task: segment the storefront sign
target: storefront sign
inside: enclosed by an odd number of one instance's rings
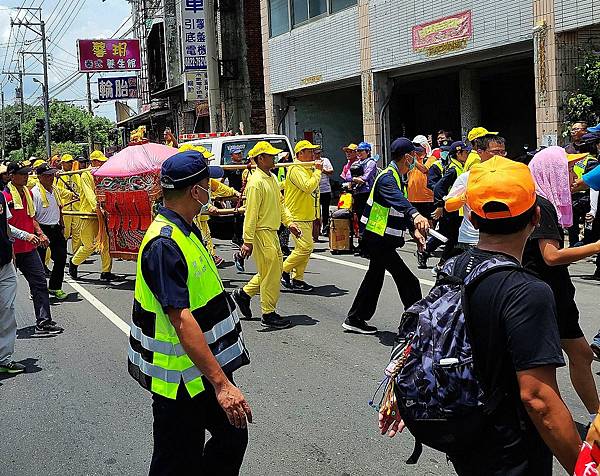
[[[118,71],[122,71],[141,70],[141,65],[139,39],[99,39],[97,40],[77,40],[77,47],[79,63],[79,72]]]
[[[138,96],[137,77],[133,76],[134,77],[120,77],[102,78],[98,80],[98,97],[100,101],[120,100],[125,99],[137,98]]]
[[[208,101],[201,101],[196,103],[196,108],[195,106],[197,118],[198,117],[209,117],[209,110]]]
[[[208,98],[208,77],[206,71],[198,71],[194,72],[185,72],[185,101],[206,101]]]
[[[204,0],[182,0],[182,36],[183,68],[184,71],[202,70],[207,70],[207,59],[206,34],[204,8]]]
[[[316,84],[322,81],[322,75],[316,75],[307,77],[301,79],[301,84],[304,85]]]
[[[412,27],[412,42],[413,50],[418,51],[423,51],[435,54],[439,54],[459,48],[471,37],[473,32],[472,25],[472,15],[470,10]]]

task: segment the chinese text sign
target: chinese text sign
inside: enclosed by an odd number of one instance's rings
[[[78,47],[79,71],[82,72],[117,71],[140,70],[141,65],[139,39],[100,39],[98,40],[77,40]]]

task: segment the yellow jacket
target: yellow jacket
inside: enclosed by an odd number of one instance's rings
[[[218,180],[214,179],[209,179],[209,182],[211,194],[212,197],[221,198],[233,197],[236,196],[236,190],[224,184]],[[210,217],[209,215],[200,215],[200,214],[195,217],[200,222],[208,221]]]
[[[474,166],[480,163],[481,163],[481,159],[477,152],[473,149],[469,154],[464,166],[463,169],[465,172],[468,171]]]
[[[97,208],[97,200],[95,190],[95,186],[93,178],[89,171],[84,171],[80,176],[80,189],[79,193],[80,197],[80,211],[85,212],[90,212],[95,213]],[[94,218],[92,217],[81,217],[84,218]]]
[[[321,171],[316,169],[303,166],[289,166],[285,182],[285,205],[289,211],[294,221],[304,222],[313,221],[320,217],[319,192],[319,187],[321,176]],[[294,159],[294,163],[302,163]]]
[[[257,168],[252,175],[252,179],[248,183],[246,189],[246,207],[243,231],[243,240],[247,243],[253,244],[256,230],[266,230],[277,231],[282,223],[287,226],[293,221],[284,204],[276,177],[271,173],[267,174]]]
[[[58,197],[62,206],[70,202],[76,198],[74,193],[68,188],[65,182],[79,195],[81,192],[80,182],[81,182],[79,174],[75,174],[71,175],[64,175],[60,177],[57,177],[55,184],[58,192]],[[74,211],[79,211],[80,207],[80,201],[76,201],[70,205],[65,206],[63,210]]]

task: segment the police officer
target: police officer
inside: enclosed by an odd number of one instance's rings
[[[385,275],[386,270],[392,274],[405,309],[412,305],[422,297],[419,281],[396,252],[396,248],[404,246],[404,232],[408,229],[417,241],[421,249],[425,242],[425,235],[429,227],[429,221],[416,210],[405,197],[402,191],[401,176],[407,173],[414,165],[415,145],[407,138],[398,138],[391,145],[391,164],[376,178],[360,222],[364,225],[363,239],[370,256],[369,268],[363,280],[346,319],[341,327],[349,331],[364,334],[374,334],[378,328],[366,324],[375,312]]]
[[[201,153],[192,150],[175,154],[163,163],[161,176],[164,204],[146,233],[139,250],[128,360],[129,373],[145,388],[153,394],[154,448],[149,475],[217,474],[222,475],[238,475],[247,444],[247,421],[252,423],[252,412],[242,393],[233,383],[232,374],[238,368],[249,363],[248,354],[241,336],[241,328],[234,304],[224,289],[213,260],[202,243],[200,231],[193,223],[193,218],[209,205],[209,178],[222,176],[222,169],[207,166]],[[211,438],[205,445],[205,430],[211,433]]]

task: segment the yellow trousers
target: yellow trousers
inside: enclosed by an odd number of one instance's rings
[[[197,226],[199,226],[206,248],[210,255],[214,257],[216,253],[215,247],[213,242],[208,223],[208,220],[201,220],[199,218],[196,222]]]
[[[73,216],[63,215],[64,229],[64,236],[67,241],[70,237],[72,239],[71,244],[71,250],[74,255],[81,245],[80,231],[81,227],[81,217]]]
[[[76,252],[72,259],[72,263],[77,266],[81,265],[96,249],[95,239],[98,233],[99,227],[98,221],[95,217],[91,219],[85,219],[81,220],[81,224],[80,235],[82,244]],[[110,272],[112,267],[112,259],[109,250],[108,242],[105,242],[101,254],[101,272]]]
[[[280,295],[280,282],[282,270],[282,253],[277,232],[269,230],[257,230],[255,233],[252,255],[256,263],[258,271],[246,285],[242,290],[251,297],[260,293],[261,310],[263,315],[274,312]]]
[[[300,238],[293,236],[295,247],[292,253],[287,258],[283,264],[283,272],[292,273],[292,279],[303,280],[306,267],[314,248],[314,244],[312,235],[313,223],[312,221],[310,222],[295,222],[301,230],[302,234]]]

